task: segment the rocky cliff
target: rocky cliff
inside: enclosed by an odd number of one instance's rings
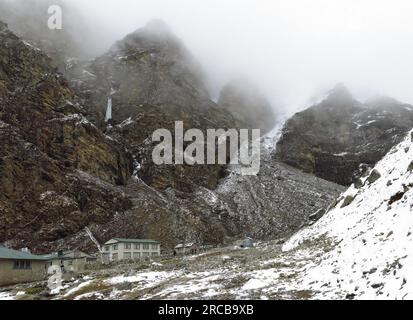
[[[193,190],[194,186],[199,185],[210,188],[215,188],[219,180],[224,174],[225,166],[182,166],[178,168],[169,166],[155,166],[151,159],[153,145],[148,142],[156,129],[164,128],[174,132],[175,121],[184,121],[184,130],[192,128],[200,129],[205,133],[208,128],[228,128],[237,127],[230,113],[218,107],[211,99],[205,87],[201,68],[179,39],[170,31],[168,26],[160,21],[152,21],[143,28],[132,33],[116,43],[110,51],[88,64],[74,66],[70,78],[75,88],[88,107],[89,119],[104,131],[108,125],[104,123],[107,101],[110,95],[113,102],[113,128],[109,134],[125,145],[134,155],[140,167],[140,176],[147,184],[163,190],[170,186],[182,191]]]
[[[50,59],[38,49],[17,37],[2,23],[0,27],[0,127],[1,148],[0,153],[0,209],[2,218],[0,224],[0,242],[12,239],[16,242],[25,241],[35,244],[63,238],[78,231],[90,222],[103,222],[116,211],[126,210],[132,204],[117,186],[125,184],[132,171],[132,162],[131,157],[87,120],[82,114],[82,107],[76,103],[76,97],[66,81],[52,66]],[[98,182],[88,179],[89,176],[95,176]]]
[[[391,99],[382,97],[362,103],[354,99],[344,86],[338,85],[322,102],[294,115],[284,126],[283,133],[277,145],[276,158],[285,163],[322,178],[343,185],[349,185],[363,175],[367,168],[375,165],[392,147],[398,143],[413,126],[413,106],[401,103]]]

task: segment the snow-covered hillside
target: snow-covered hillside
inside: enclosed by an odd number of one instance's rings
[[[297,233],[283,247],[284,252],[299,248],[303,244],[323,239],[327,252],[321,256],[319,264],[310,266],[302,270],[299,285],[313,291],[319,291],[323,297],[337,297],[337,294],[359,299],[413,299],[413,293],[413,142],[413,131],[402,143],[393,148],[385,158],[376,165],[369,178],[363,178],[363,186],[359,183],[359,190],[354,185],[343,195],[335,207],[314,225]]]

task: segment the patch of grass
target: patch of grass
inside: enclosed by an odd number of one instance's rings
[[[232,289],[239,288],[243,286],[244,284],[250,280],[250,278],[241,275],[228,280],[228,281],[225,282],[223,288],[227,290]]]
[[[312,298],[314,294],[311,290],[301,290],[297,291],[291,292],[295,300],[308,300]]]
[[[33,288],[29,288],[25,290],[25,293],[28,295],[36,295],[42,292],[45,289],[42,287],[31,287]]]
[[[264,270],[271,269],[279,269],[288,268],[292,266],[288,264],[283,262],[273,262],[268,264],[263,265],[256,269]]]
[[[302,242],[294,251],[297,251],[307,249],[321,249],[325,252],[328,252],[334,249],[335,245],[334,241],[325,234],[324,234],[314,239],[307,239]]]
[[[106,284],[101,281],[95,281],[82,288],[70,295],[66,297],[65,296],[65,300],[73,300],[77,297],[88,293],[96,292],[100,292],[111,291],[112,287],[111,286]]]
[[[281,273],[279,277],[280,280],[291,280],[297,278],[299,274],[297,272],[294,272],[290,273]]]
[[[164,288],[168,287],[172,287],[176,284],[181,284],[185,282],[186,278],[184,277],[178,277],[176,278],[168,279],[147,288],[142,289],[134,290],[125,294],[122,299],[131,300],[139,300],[146,295],[152,295],[154,296],[150,299],[162,299],[166,297],[162,297],[158,295]],[[171,294],[174,292],[170,292],[167,294]]]

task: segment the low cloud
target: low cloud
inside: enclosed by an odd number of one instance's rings
[[[413,20],[411,16],[413,9],[413,2],[406,0],[340,0],[336,1],[322,0],[207,0],[87,0],[64,0],[65,4],[75,7],[84,21],[85,31],[90,37],[88,50],[95,55],[104,52],[117,40],[155,18],[163,19],[183,41],[201,63],[209,78],[210,85],[215,95],[226,82],[239,75],[249,78],[266,94],[273,105],[289,113],[299,110],[310,103],[311,99],[321,95],[339,82],[345,83],[358,98],[364,99],[377,94],[391,96],[399,100],[413,104],[413,92],[410,87],[413,82]]]

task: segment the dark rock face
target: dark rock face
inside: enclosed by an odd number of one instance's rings
[[[21,40],[7,29],[5,24],[0,24],[0,31],[0,130],[0,174],[1,178],[0,187],[0,242],[12,239],[16,242],[29,240],[30,244],[48,247],[48,242],[63,238],[80,230],[89,223],[107,221],[114,211],[127,209],[132,204],[120,189],[112,185],[124,184],[132,172],[132,161],[129,155],[117,146],[85,118],[81,113],[82,109],[75,101],[75,96],[65,80],[51,65],[50,59],[40,51]],[[98,177],[99,183],[87,179],[89,174]]]
[[[155,130],[164,128],[174,132],[175,121],[183,121],[185,129],[197,128],[206,133],[206,129],[237,128],[235,121],[229,112],[218,107],[210,98],[204,84],[201,68],[184,46],[171,32],[163,22],[153,21],[143,28],[136,31],[114,45],[108,53],[96,59],[88,65],[74,65],[70,78],[80,96],[84,98],[84,104],[88,105],[89,119],[105,131],[107,125],[103,123],[108,97],[112,92],[114,129],[107,133],[112,136],[134,154],[136,161],[140,163],[140,176],[145,182],[159,190],[164,190],[169,187],[186,192],[193,191],[196,186],[202,186],[213,190],[225,173],[225,166],[155,166],[151,158],[154,145],[149,142]]]
[[[387,98],[379,98],[363,104],[353,99],[344,87],[338,85],[323,102],[293,116],[285,125],[282,136],[277,145],[276,158],[283,162],[324,179],[344,185],[349,185],[365,172],[366,168],[375,164],[395,145],[402,139],[413,126],[413,107]]]
[[[250,83],[244,80],[240,80],[238,81],[234,81],[225,86],[221,92],[218,104],[221,108],[230,112],[241,128],[261,129],[261,133],[264,135],[276,127],[276,115],[272,107],[266,98]]]
[[[174,121],[181,121],[178,116],[164,111],[162,108],[151,105],[144,105],[145,110],[133,117],[109,130],[107,134],[123,145],[133,154],[135,161],[135,168],[139,177],[147,184],[156,189],[161,191],[171,188],[184,192],[192,192],[199,186],[205,187],[212,190],[216,188],[220,179],[226,175],[226,165],[197,165],[193,166],[187,165],[154,165],[152,158],[152,151],[156,144],[151,141],[152,134],[156,129],[164,128],[174,132]],[[195,115],[193,119],[190,114],[185,114],[186,119],[184,128],[189,129],[196,119]],[[206,123],[203,127],[206,132]]]
[[[211,112],[217,113],[216,119],[222,117],[224,121],[217,123],[205,123],[209,125],[224,125],[226,120],[233,121],[225,113],[221,112],[211,100],[204,84],[201,68],[184,46],[179,39],[175,37],[163,23],[158,21],[153,21],[144,27],[126,36],[123,40],[119,41],[105,54],[86,64],[79,64],[74,63],[69,71],[69,77],[80,94],[85,97],[90,105],[89,111],[95,114],[99,126],[106,112],[107,99],[111,91],[113,92],[113,121],[118,124],[145,111],[147,105],[157,106],[167,113],[183,120],[191,114],[199,122]],[[199,127],[202,123],[196,123]]]

